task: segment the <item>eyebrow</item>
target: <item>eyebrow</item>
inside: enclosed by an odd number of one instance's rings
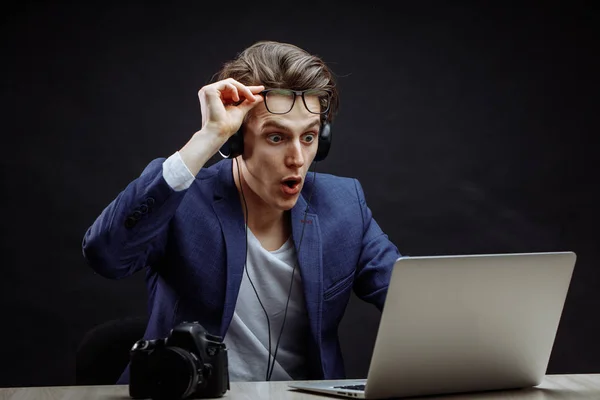
[[[284,131],[291,131],[290,127],[275,120],[267,120],[262,124],[261,129],[263,129],[271,127]],[[320,125],[320,120],[317,119],[307,125],[302,131],[305,132],[312,128],[313,128]]]

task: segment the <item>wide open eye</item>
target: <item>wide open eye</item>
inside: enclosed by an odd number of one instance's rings
[[[267,136],[267,139],[273,143],[278,143],[283,140],[283,139],[282,135],[278,134],[271,134]]]
[[[303,140],[307,143],[311,143],[316,139],[316,135],[312,133],[311,133],[304,135]]]

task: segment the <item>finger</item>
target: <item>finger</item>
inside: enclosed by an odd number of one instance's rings
[[[224,105],[221,91],[214,87],[212,88],[208,88],[201,90],[199,94],[201,105],[205,103],[209,110],[218,110],[219,108],[223,108]],[[203,115],[205,114],[205,110],[202,108]]]
[[[251,109],[255,107],[263,101],[263,97],[259,95],[256,95],[254,101],[247,99],[245,100],[237,106],[243,113],[244,115],[250,111]]]
[[[259,92],[265,88],[262,86],[246,86],[235,80],[231,78],[227,81],[235,86],[242,95],[244,98],[254,100],[254,94]],[[251,90],[252,87],[255,90]],[[261,88],[263,89],[258,89]]]
[[[218,89],[224,103],[239,102],[240,100],[240,94],[238,88],[234,85],[230,83],[225,83]]]
[[[253,94],[257,94],[266,89],[264,85],[259,85],[257,86],[246,86]]]

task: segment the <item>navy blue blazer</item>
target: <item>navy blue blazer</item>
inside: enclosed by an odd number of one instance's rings
[[[167,336],[172,327],[183,321],[197,321],[210,332],[224,337],[233,315],[242,278],[245,255],[245,226],[240,199],[232,176],[232,160],[222,160],[207,168],[202,168],[188,189],[176,193],[165,181],[162,174],[163,157],[152,161],[102,212],[83,237],[83,252],[90,265],[98,274],[111,279],[124,278],[140,270],[146,270],[149,321],[144,337],[148,340]],[[308,363],[310,379],[336,379],[346,377],[337,332],[353,288],[358,297],[382,309],[393,264],[400,256],[398,249],[380,229],[366,204],[362,188],[358,180],[317,173],[314,181],[310,172],[297,202],[291,211],[292,233],[297,252],[310,327]],[[128,368],[117,383],[128,383]],[[306,216],[307,198],[315,186]],[[298,247],[303,227],[304,231],[301,247]]]

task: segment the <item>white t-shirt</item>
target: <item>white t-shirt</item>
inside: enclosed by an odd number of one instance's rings
[[[248,254],[246,266],[248,274],[244,273],[233,318],[224,340],[229,352],[230,381],[265,381],[269,356],[268,349],[269,343],[267,320],[248,277],[249,275],[270,320],[271,340],[271,354],[274,354],[284,317],[293,269],[297,262],[296,252],[291,238],[279,249],[271,252],[264,249],[252,232],[248,229]],[[277,352],[271,380],[289,380],[306,378],[305,356],[307,352],[307,343],[309,328],[299,268],[296,267],[284,329]]]

